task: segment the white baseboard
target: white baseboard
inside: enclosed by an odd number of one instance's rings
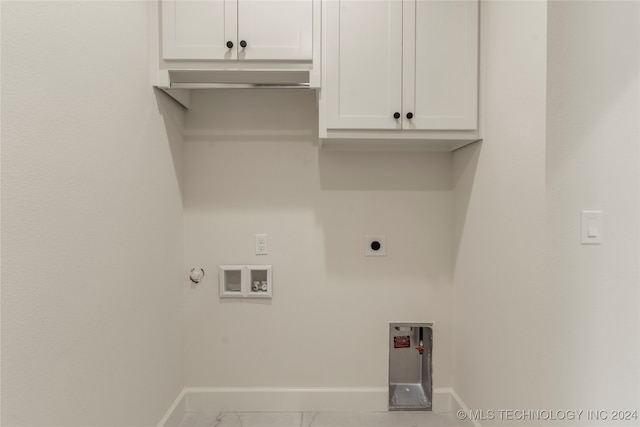
[[[185,412],[283,412],[316,411],[339,412],[345,411],[362,412],[379,412],[388,410],[388,389],[384,387],[356,388],[225,388],[190,387],[183,390],[157,427],[177,427]],[[459,406],[455,393],[449,388],[433,388],[433,412],[448,413]]]
[[[452,389],[450,389],[450,394],[452,401],[452,411],[457,420],[459,427],[482,427],[478,420],[474,420],[470,419],[470,413],[469,409],[456,392]],[[464,414],[465,418],[461,419],[462,417],[458,416],[458,411],[462,411],[460,413]]]
[[[185,389],[183,389],[178,396],[158,425],[158,427],[179,427],[179,426],[184,415],[187,412],[186,407],[186,402]]]
[[[450,413],[452,410],[452,397],[450,391],[452,390],[449,388],[433,388],[432,401],[432,411],[439,413]]]

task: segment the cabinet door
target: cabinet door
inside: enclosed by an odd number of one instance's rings
[[[247,45],[238,51],[238,58],[249,60],[312,60],[312,39],[313,17],[312,0],[238,0],[238,42],[245,41]]]
[[[330,0],[323,4],[327,7],[326,84],[324,88],[327,108],[326,117],[328,129],[399,129],[402,121],[394,119],[393,114],[402,110],[402,2],[395,0],[373,0],[369,1],[349,0]]]
[[[404,84],[403,97],[403,129],[442,130],[468,130],[477,128],[478,58],[478,0],[404,0],[404,39],[405,45],[403,63]],[[414,113],[410,121],[405,117],[408,112]]]
[[[175,59],[190,60],[207,59],[211,60],[224,59],[236,59],[237,45],[237,2],[233,0],[162,0],[162,47],[164,59]],[[233,43],[233,48],[229,49],[226,45],[229,41]]]

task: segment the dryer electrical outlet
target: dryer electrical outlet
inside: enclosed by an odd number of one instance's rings
[[[365,235],[365,256],[386,256],[386,235]]]

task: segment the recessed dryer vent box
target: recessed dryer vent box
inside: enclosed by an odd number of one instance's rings
[[[432,323],[391,323],[389,337],[389,410],[432,410],[432,350],[433,340]]]
[[[245,274],[246,267],[242,265],[220,265],[219,275],[220,297],[242,297],[246,287],[245,280],[246,272]]]

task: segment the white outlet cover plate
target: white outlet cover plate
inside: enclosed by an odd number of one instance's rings
[[[268,238],[267,234],[256,234],[255,237],[255,255],[267,255],[268,253]]]
[[[365,256],[386,256],[386,235],[365,235]],[[371,248],[371,244],[376,241],[379,242],[381,246],[377,251]]]

